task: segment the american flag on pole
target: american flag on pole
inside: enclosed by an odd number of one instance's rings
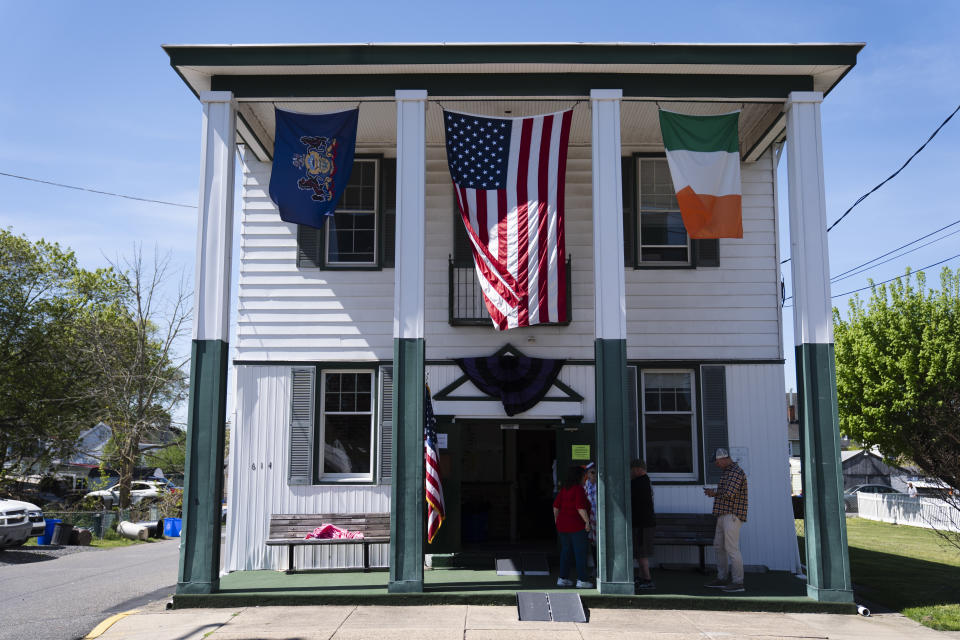
[[[445,509],[442,485],[440,475],[436,426],[437,422],[433,410],[429,387],[425,386],[425,402],[424,406],[425,424],[424,436],[425,452],[425,496],[427,504],[427,541],[431,544],[445,517]]]
[[[565,242],[564,237],[564,188],[567,150],[573,111],[569,110],[540,116],[517,118],[495,118],[444,111],[447,158],[459,209],[471,243],[477,275],[494,326],[500,330],[523,326],[567,321]]]

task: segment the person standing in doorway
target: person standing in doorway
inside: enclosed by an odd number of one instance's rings
[[[586,479],[584,483],[584,488],[590,507],[589,515],[590,517],[590,526],[588,532],[589,549],[588,562],[588,567],[594,570],[596,566],[597,524],[598,515],[597,506],[598,476],[596,464],[591,461],[584,467],[586,472]]]
[[[563,484],[553,503],[553,513],[561,545],[560,566],[557,586],[573,586],[574,582],[568,578],[571,567],[571,561],[575,561],[578,579],[576,583],[576,588],[593,588],[587,572],[588,539],[587,535],[590,528],[589,505],[583,486],[585,478],[584,468],[575,465],[569,468]]]
[[[912,482],[908,482],[908,495],[910,498],[914,498],[918,497],[918,491]]]
[[[639,568],[640,575],[636,581],[636,589],[653,589],[655,586],[652,580],[649,567],[649,558],[653,556],[654,537],[656,523],[651,482],[646,469],[646,465],[644,461],[638,459],[631,462],[630,468],[631,478],[631,490],[633,549]]]
[[[746,474],[738,464],[731,459],[728,450],[724,448],[717,448],[712,462],[723,471],[717,489],[704,488],[704,494],[714,498],[713,513],[717,518],[714,546],[718,573],[717,579],[705,586],[719,588],[726,592],[744,592],[744,574],[742,557],[739,546],[739,536],[742,525],[747,520],[748,502],[748,488]]]

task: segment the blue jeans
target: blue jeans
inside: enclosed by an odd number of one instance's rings
[[[558,532],[561,544],[560,564],[559,577],[565,579],[569,576],[571,560],[571,554],[575,560],[577,571],[578,579],[582,581],[591,581],[587,571],[588,536],[585,529],[577,532],[567,533]]]

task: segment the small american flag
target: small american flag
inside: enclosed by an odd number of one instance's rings
[[[427,504],[427,541],[431,544],[445,517],[445,509],[443,491],[440,476],[436,427],[437,422],[433,410],[429,387],[425,386],[425,402],[424,406],[425,424],[424,436],[425,450],[425,496]]]
[[[500,330],[543,323],[566,322],[566,272],[563,210],[567,151],[573,111],[521,118],[494,118],[444,111],[447,157],[459,209],[471,243],[478,277],[493,324]]]

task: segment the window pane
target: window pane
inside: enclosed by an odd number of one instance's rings
[[[675,192],[667,161],[663,159],[641,159],[640,164],[640,200],[641,208],[676,209],[678,208]]]
[[[646,444],[646,452],[648,467],[651,472],[670,473],[693,473],[693,451],[691,439],[691,416],[687,414],[649,414],[645,416]]]
[[[646,411],[660,411],[660,396],[658,391],[648,389],[645,393],[645,402],[644,407]]]
[[[687,234],[683,223],[682,216],[679,212],[659,213],[642,212],[641,217],[641,237],[643,245],[678,245],[687,246]]]
[[[369,160],[355,160],[351,173],[350,179],[344,191],[343,197],[338,205],[337,209],[362,210],[374,210],[376,206],[376,170],[375,161]]]
[[[654,248],[646,247],[641,247],[641,261],[646,262],[688,262],[688,251],[686,247],[682,248],[666,248],[658,247]]]
[[[374,263],[376,254],[375,250],[376,240],[376,213],[341,213],[334,213],[333,219],[328,226],[328,261],[334,263]]]
[[[371,416],[367,415],[325,415],[324,431],[325,435],[323,473],[370,473]]]

